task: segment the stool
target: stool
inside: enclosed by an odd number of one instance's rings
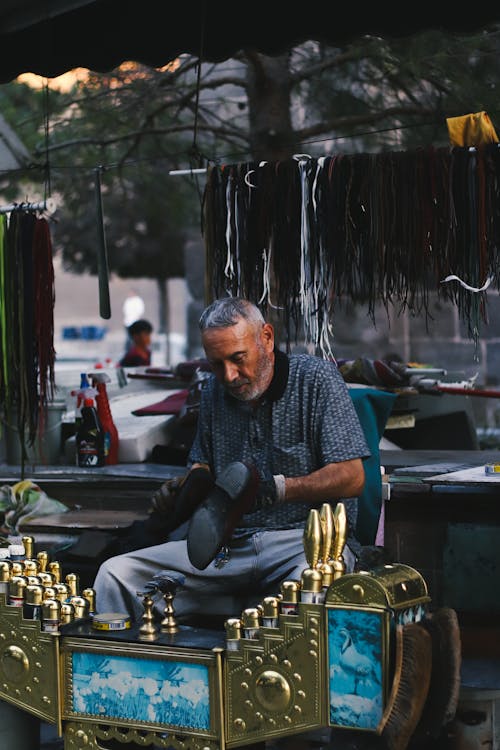
[[[474,659],[465,658],[462,662],[460,695],[455,717],[448,730],[449,740],[449,750],[483,750],[487,747],[496,750],[500,747],[500,660]]]

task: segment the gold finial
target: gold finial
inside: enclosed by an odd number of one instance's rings
[[[326,562],[329,560],[334,533],[334,518],[332,509],[330,503],[323,503],[320,509],[319,515],[321,528],[321,543],[320,558],[322,562]]]
[[[137,592],[138,597],[142,595],[144,611],[142,615],[142,623],[139,629],[139,638],[142,640],[155,640],[157,637],[157,630],[154,621],[154,614],[153,609],[154,605],[154,601],[150,593],[151,592]]]
[[[74,613],[75,619],[81,619],[87,617],[89,614],[89,603],[87,599],[81,596],[77,595],[71,595],[69,602],[74,606]]]
[[[92,614],[96,612],[96,594],[95,589],[88,587],[90,588],[85,588],[82,592],[83,597],[88,600],[89,604],[89,614]]]
[[[240,642],[242,630],[242,623],[241,619],[237,618],[231,618],[225,621],[226,641],[226,646],[228,650],[238,650]]]
[[[274,596],[267,596],[262,601],[262,622],[265,627],[278,627],[279,621],[279,599]]]
[[[26,559],[23,564],[24,574],[33,576],[38,574],[38,561],[31,559]]]
[[[8,582],[10,578],[11,574],[11,570],[10,566],[8,562],[4,560],[0,561],[0,582]]]
[[[253,608],[248,608],[244,609],[241,615],[241,620],[243,628],[244,638],[257,639],[259,635],[260,621],[260,617],[258,609],[255,607]]]
[[[60,604],[60,624],[67,624],[73,622],[75,618],[75,610],[74,605],[70,602],[65,602]]]
[[[343,552],[347,536],[347,518],[344,503],[338,502],[333,513],[335,535],[332,546],[331,563],[334,569],[334,574],[333,579],[336,580],[342,576],[345,572],[345,565],[343,557]]]
[[[334,570],[330,559],[334,534],[334,518],[332,508],[329,503],[325,503],[321,506],[320,513],[320,518],[322,537],[320,556],[321,561],[318,567],[322,574],[323,580],[323,589],[327,589],[334,579]]]
[[[34,551],[34,538],[31,536],[22,536],[22,540],[21,540],[25,550],[25,558],[32,559]]]
[[[168,590],[163,594],[165,603],[164,616],[160,624],[162,632],[175,633],[178,629],[177,623],[175,617],[175,612],[173,604],[174,597],[174,593],[172,590]]]
[[[15,576],[10,579],[9,585],[9,604],[16,606],[22,606],[24,601],[25,591],[27,584],[26,580],[21,576]]]
[[[65,577],[65,582],[68,588],[70,596],[78,596],[78,591],[79,579],[77,574],[73,573],[68,573]]]
[[[69,589],[66,584],[60,583],[54,583],[53,587],[56,593],[56,597],[62,604],[66,601],[70,595]]]
[[[321,544],[321,526],[319,512],[315,509],[310,509],[303,536],[303,543],[305,555],[310,568],[315,568],[317,565],[319,560]]]
[[[14,561],[11,566],[11,578],[15,576],[19,576],[23,575],[24,568],[22,563],[18,562],[19,561]]]
[[[47,569],[54,577],[54,582],[56,583],[60,583],[61,581],[61,574],[60,563],[56,561],[55,561],[48,563]]]
[[[303,571],[301,579],[301,602],[310,603],[320,603],[324,600],[323,583],[323,577],[321,571],[316,568],[310,568]]]
[[[46,572],[49,558],[48,553],[47,551],[41,551],[37,553],[37,559],[39,567],[40,572]]]
[[[61,605],[59,601],[54,599],[45,599],[42,603],[41,607],[42,627],[43,631],[57,633],[59,629],[59,625],[61,617]]]
[[[54,579],[51,573],[42,571],[38,572],[38,577],[42,584],[42,585],[47,586],[52,586],[54,582]]]

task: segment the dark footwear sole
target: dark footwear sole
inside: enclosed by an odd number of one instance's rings
[[[252,482],[253,475],[251,469],[241,462],[234,462],[227,467],[216,480],[214,488],[194,513],[190,522],[187,535],[187,549],[189,558],[193,566],[201,570],[205,569],[215,557],[223,545],[228,540],[237,521],[245,511],[248,504],[245,500],[245,496]]]

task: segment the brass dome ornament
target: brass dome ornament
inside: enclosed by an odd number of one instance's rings
[[[291,687],[287,679],[281,674],[274,670],[266,670],[257,677],[255,684],[255,698],[266,711],[283,713],[290,706],[292,692]]]
[[[7,679],[13,682],[19,682],[25,679],[29,670],[29,660],[23,649],[15,645],[9,645],[3,652],[1,658],[1,667]]]

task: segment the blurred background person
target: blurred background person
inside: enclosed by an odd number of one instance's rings
[[[132,344],[129,334],[129,327],[138,320],[143,318],[145,310],[145,304],[143,299],[135,289],[131,289],[128,294],[122,306],[123,322],[125,328],[126,338],[125,349],[127,350]]]
[[[149,366],[151,363],[151,340],[153,328],[152,324],[146,319],[139,319],[130,325],[127,329],[131,342],[124,355],[119,362],[119,366],[125,367],[144,366]]]

